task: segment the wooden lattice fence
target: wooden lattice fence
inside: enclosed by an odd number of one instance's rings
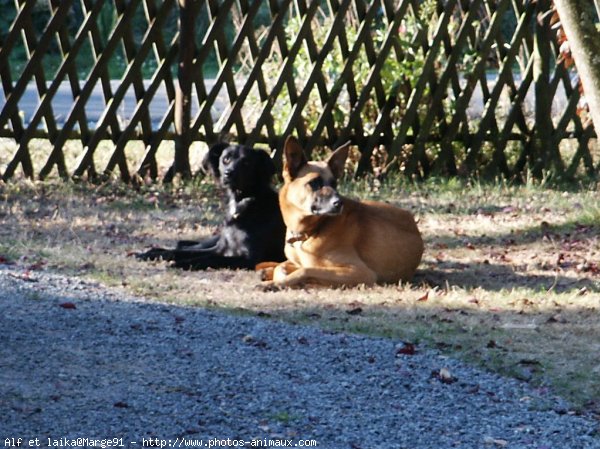
[[[154,177],[162,176],[156,156],[163,142],[175,142],[166,176],[190,173],[190,148],[195,141],[210,144],[223,139],[275,149],[274,158],[280,163],[282,142],[289,133],[297,135],[309,151],[323,145],[334,146],[350,139],[358,149],[357,172],[398,170],[409,176],[423,177],[432,173],[518,176],[526,171],[540,177],[546,170],[569,176],[598,173],[599,167],[594,130],[581,108],[576,73],[559,62],[559,48],[550,0],[163,0],[70,0],[42,2],[33,0],[0,1],[4,17],[0,31],[0,73],[3,95],[0,99],[0,173],[4,180],[12,178],[20,165],[25,176],[45,178],[55,171],[62,177],[109,175],[117,171],[126,182],[135,174]],[[40,158],[38,138],[49,140],[48,150]],[[74,158],[66,149],[72,141],[80,142]],[[132,154],[130,141],[142,145],[143,152]],[[102,167],[97,168],[100,153],[106,157]]]

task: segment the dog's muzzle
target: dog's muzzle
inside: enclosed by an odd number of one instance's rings
[[[311,213],[314,215],[339,215],[343,209],[343,203],[342,199],[334,189],[325,187],[315,196],[311,208]]]

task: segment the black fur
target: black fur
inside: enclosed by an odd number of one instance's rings
[[[163,259],[172,261],[174,267],[199,270],[210,268],[231,268],[254,269],[255,265],[264,261],[285,261],[284,251],[285,229],[279,206],[277,193],[271,188],[271,180],[275,172],[274,164],[266,152],[243,146],[221,143],[213,146],[209,151],[203,162],[203,168],[213,176],[219,185],[223,187],[227,198],[227,208],[225,221],[219,235],[207,238],[201,241],[180,241],[175,249],[154,248],[136,256],[144,260]]]

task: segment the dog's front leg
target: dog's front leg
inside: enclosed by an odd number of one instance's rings
[[[285,277],[281,278],[274,277],[273,279],[275,284],[281,286],[288,286],[292,287],[304,284],[315,284],[335,286],[344,285],[360,285],[358,284],[372,285],[377,281],[377,277],[375,273],[367,267],[349,266],[334,266],[332,267],[306,268],[298,267],[293,271],[289,272]]]
[[[259,288],[265,291],[276,291],[281,287],[285,286],[284,281],[288,275],[299,268],[296,264],[288,260],[280,263],[276,262],[264,262],[257,265],[256,268],[260,273],[262,282]]]
[[[272,281],[276,284],[279,285],[286,285],[285,280],[293,273],[297,271],[301,267],[288,260],[279,264],[274,268]]]

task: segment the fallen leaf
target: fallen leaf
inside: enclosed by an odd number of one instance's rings
[[[360,307],[357,307],[346,311],[347,314],[350,315],[358,315],[362,313],[363,311],[364,310]]]
[[[415,355],[416,351],[416,348],[414,344],[406,342],[405,342],[397,344],[396,347],[396,355]]]
[[[309,343],[307,338],[303,336],[297,338],[298,343],[304,345],[308,345]]]
[[[9,273],[10,276],[23,281],[28,282],[38,282],[38,279],[32,277],[29,271],[25,271],[24,273],[18,274]]]
[[[71,302],[62,302],[64,303],[60,303],[59,306],[60,307],[64,309],[68,309],[72,310],[77,308],[75,304]]]
[[[251,335],[248,334],[243,337],[242,340],[245,343],[252,346],[265,349],[268,348],[268,344],[263,340],[257,339]]]
[[[467,389],[467,393],[470,394],[475,394],[479,392],[480,390],[480,386],[478,385],[473,385]]]
[[[502,439],[498,439],[490,437],[485,437],[484,439],[484,443],[490,445],[495,445],[500,447],[504,447],[508,445],[508,441]]]
[[[45,262],[41,261],[39,262],[37,262],[28,266],[28,270],[38,270],[42,268],[45,264]]]
[[[457,379],[453,377],[450,371],[446,368],[441,368],[438,373],[438,378],[442,383],[449,384],[456,382]]]
[[[541,365],[541,362],[538,361],[534,359],[522,359],[518,362],[520,365],[529,366],[536,366]]]
[[[429,292],[428,290],[425,294],[417,299],[417,302],[423,302],[428,300]]]

